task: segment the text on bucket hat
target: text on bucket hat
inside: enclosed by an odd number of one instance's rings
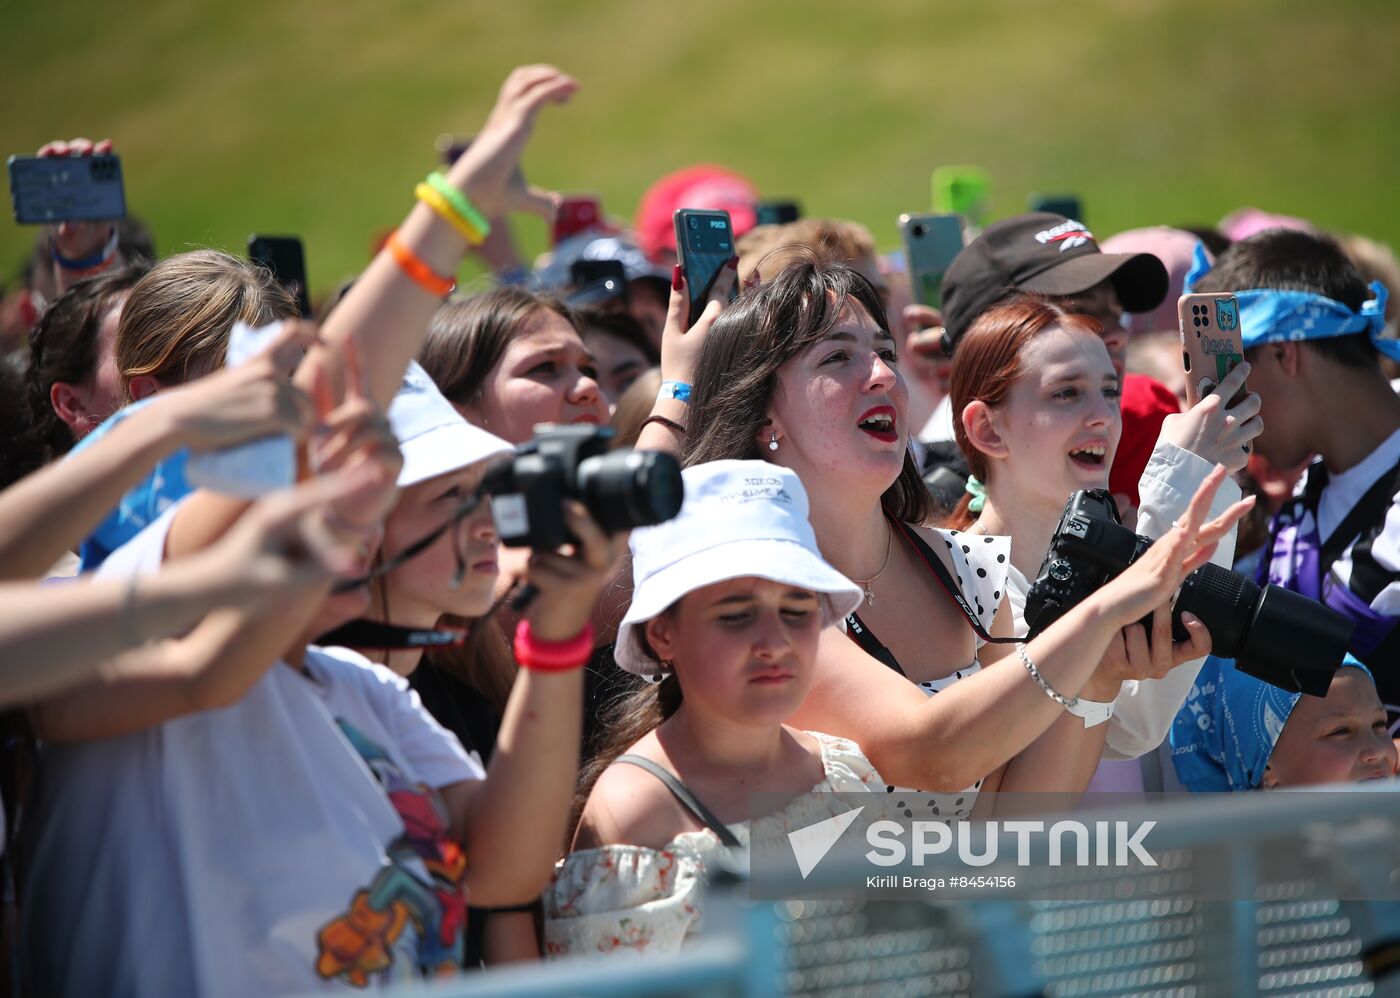
[[[686,496],[679,516],[664,524],[632,531],[633,600],[620,625],[614,656],[619,667],[642,676],[659,672],[659,663],[648,654],[640,638],[640,627],[691,592],[712,584],[738,578],[759,577],[814,592],[822,599],[825,623],[838,623],[858,605],[863,591],[821,558],[808,517],[808,498],[797,474],[787,469],[758,460],[725,460],[701,464],[682,471]]]
[[[469,423],[442,394],[426,371],[415,361],[410,361],[400,387],[388,409],[388,419],[403,456],[403,464],[396,484],[402,488],[461,469],[488,458],[511,452],[514,448],[506,441]]]
[[[1149,311],[1161,304],[1167,292],[1168,274],[1161,261],[1147,252],[1122,255],[1101,253],[1092,233],[1080,222],[1047,212],[1031,212],[991,224],[953,259],[942,285],[944,325],[955,344],[982,312],[1017,290],[1057,296],[1080,294],[1110,279],[1121,305],[1128,313]]]

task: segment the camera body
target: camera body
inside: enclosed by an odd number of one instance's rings
[[[1076,491],[1071,497],[1057,527],[1045,559],[1027,598],[1026,619],[1032,636],[1040,633],[1066,612],[1124,570],[1147,550],[1152,542],[1121,525],[1112,496],[1104,489]]]
[[[1211,636],[1213,655],[1235,659],[1237,668],[1285,690],[1324,697],[1350,643],[1355,624],[1349,618],[1316,601],[1274,585],[1261,586],[1248,577],[1208,563],[1189,574],[1178,592],[1172,610],[1173,640],[1182,641],[1189,636],[1181,622],[1182,613],[1190,611],[1204,623]],[[1079,602],[1126,569],[1148,549],[1153,542],[1121,525],[1112,496],[1104,490],[1082,490],[1071,495],[1025,605],[1029,638],[1038,635]]]
[[[487,471],[481,490],[492,497],[493,519],[504,545],[551,551],[573,540],[563,518],[563,503],[567,498],[580,501],[603,530],[615,533],[667,521],[679,512],[683,497],[683,484],[677,462],[668,454],[646,451],[609,451],[614,432],[606,426],[540,426],[531,441],[518,447],[515,454]]]

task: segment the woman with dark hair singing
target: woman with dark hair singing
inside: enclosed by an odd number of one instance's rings
[[[1225,473],[1217,468],[1193,499],[1187,516],[1140,560],[1034,640],[1008,648],[1014,630],[1006,605],[1007,539],[927,527],[928,501],[908,451],[907,394],[879,295],[866,279],[844,266],[798,261],[744,295],[721,315],[715,302],[690,332],[684,332],[683,294],[677,290],[663,348],[663,377],[688,384],[689,405],[665,397],[638,445],[683,447],[687,464],[729,458],[763,458],[796,471],[810,495],[812,522],[824,557],[863,589],[863,603],[846,621],[846,633],[823,634],[812,691],[795,716],[795,724],[849,738],[860,745],[892,790],[900,785],[938,793],[927,805],[948,818],[969,814],[978,790],[1083,790],[1102,751],[1103,729],[1084,701],[1111,702],[1120,679],[1121,663],[1100,663],[1119,630],[1167,602],[1185,574],[1208,558],[1215,543],[1245,511],[1240,505],[1207,524],[1206,510]],[[1173,651],[1182,661],[1203,653],[1193,645]]]

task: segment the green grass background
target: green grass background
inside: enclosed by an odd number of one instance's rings
[[[473,132],[511,65],[551,61],[577,75],[583,86],[569,107],[545,110],[524,164],[531,181],[559,189],[598,191],[608,211],[630,216],[644,187],[663,172],[701,159],[725,163],[750,175],[768,196],[797,196],[808,213],[856,218],[871,226],[883,248],[897,244],[896,215],[929,208],[929,170],[942,163],[979,163],[992,173],[995,214],[1021,211],[1030,191],[1080,193],[1089,223],[1101,235],[1140,224],[1211,222],[1244,203],[1303,215],[1330,229],[1362,232],[1400,246],[1400,4],[1390,0],[969,0],[848,2],[604,0],[427,3],[416,0],[150,0],[127,3],[0,0],[0,150],[29,153],[51,137],[113,137],[124,160],[129,206],[152,225],[162,254],[209,244],[240,252],[249,232],[297,233],[306,240],[311,283],[322,290],[364,265],[372,232],[397,222],[410,205],[412,185],[433,165],[436,135]],[[0,274],[11,275],[25,258],[33,234],[8,220],[0,223]],[[543,224],[526,218],[515,229],[527,252],[543,248]]]

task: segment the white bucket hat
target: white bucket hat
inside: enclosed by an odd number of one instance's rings
[[[415,361],[410,361],[399,390],[388,408],[388,419],[403,456],[403,464],[396,483],[402,488],[469,466],[485,459],[514,451],[512,444],[466,421],[442,394],[426,371]]]
[[[633,530],[630,540],[633,574],[632,602],[619,627],[614,656],[619,667],[645,677],[656,674],[660,664],[646,652],[639,628],[693,590],[718,582],[752,575],[817,593],[821,599],[826,624],[841,622],[859,603],[863,591],[822,559],[808,517],[808,498],[798,476],[790,470],[759,460],[722,460],[702,464],[683,470],[685,497],[679,516],[663,524]]]

